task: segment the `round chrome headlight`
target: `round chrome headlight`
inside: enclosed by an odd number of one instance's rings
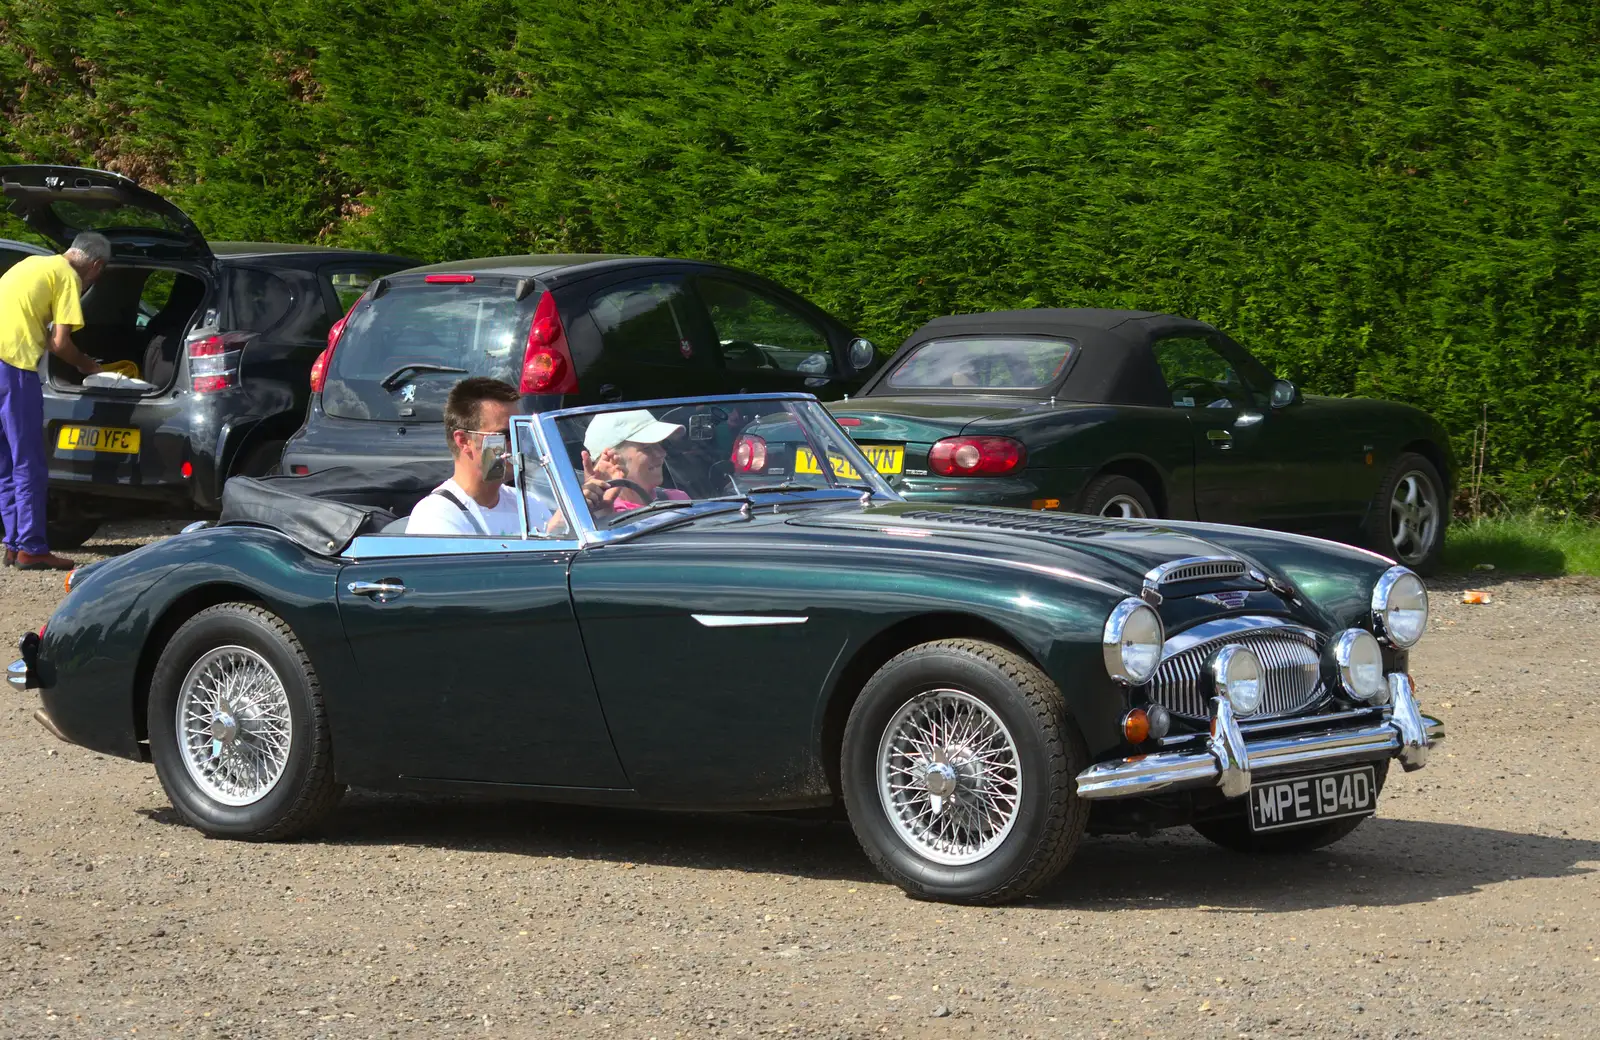
[[[1399,648],[1408,648],[1416,644],[1425,632],[1429,614],[1427,592],[1422,580],[1413,572],[1403,567],[1392,567],[1382,575],[1373,589],[1371,607],[1378,633]]]
[[[1226,698],[1235,713],[1242,715],[1254,713],[1260,705],[1262,690],[1260,662],[1255,653],[1243,645],[1232,644],[1222,648],[1212,659],[1210,668],[1214,691]]]
[[[1164,634],[1162,623],[1156,611],[1141,599],[1129,598],[1119,603],[1107,619],[1103,634],[1103,655],[1106,668],[1112,678],[1133,685],[1141,685],[1153,678],[1160,663]]]
[[[1333,653],[1342,686],[1349,695],[1359,700],[1380,704],[1386,700],[1388,689],[1384,671],[1381,647],[1374,636],[1362,629],[1349,629],[1340,634],[1333,645]]]

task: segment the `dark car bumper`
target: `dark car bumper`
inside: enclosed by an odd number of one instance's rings
[[[1044,497],[1037,482],[1027,477],[1018,478],[978,477],[965,478],[905,477],[894,483],[895,488],[908,502],[1000,506],[1033,507],[1036,500]]]
[[[51,490],[61,493],[110,500],[138,500],[176,508],[195,507],[212,511],[219,506],[222,485],[233,459],[259,424],[294,406],[276,387],[255,388],[248,386],[213,394],[195,394],[180,390],[166,397],[145,398],[47,392],[44,404],[46,445]],[[75,426],[139,430],[138,454],[88,450],[62,450],[62,427]]]
[[[1301,732],[1253,728],[1248,734],[1239,725],[1223,700],[1216,700],[1210,738],[1196,738],[1197,746],[1099,763],[1077,775],[1078,797],[1091,800],[1127,798],[1198,788],[1220,788],[1226,798],[1248,794],[1255,780],[1396,757],[1408,771],[1425,766],[1431,745],[1445,737],[1443,722],[1419,713],[1408,674],[1390,674],[1391,706],[1387,711],[1362,713],[1367,717]]]

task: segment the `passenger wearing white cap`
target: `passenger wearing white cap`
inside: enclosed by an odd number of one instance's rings
[[[598,464],[612,460],[622,469],[624,483],[618,485],[621,489],[610,505],[615,512],[637,508],[653,501],[665,499],[686,500],[690,496],[679,489],[662,489],[663,465],[668,453],[663,442],[684,429],[681,425],[658,421],[647,409],[601,413],[591,421],[584,438],[584,446],[590,458]]]

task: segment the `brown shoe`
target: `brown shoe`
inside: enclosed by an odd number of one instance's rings
[[[74,561],[51,553],[37,554],[20,551],[16,554],[15,565],[18,570],[73,570],[76,566]]]

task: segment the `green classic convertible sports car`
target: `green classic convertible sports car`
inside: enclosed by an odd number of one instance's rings
[[[1165,517],[1250,525],[1324,535],[1367,545],[1426,575],[1437,565],[1449,516],[1454,472],[1448,437],[1440,425],[1419,409],[1394,402],[1303,396],[1225,334],[1202,322],[1151,312],[1040,309],[942,317],[916,331],[857,397],[829,407],[903,496],[912,501],[1018,506],[1130,518]]]
[[[1246,854],[1317,848],[1342,838],[1373,812],[1392,758],[1418,769],[1444,729],[1417,709],[1407,654],[1427,628],[1427,592],[1413,572],[1368,552],[1306,537],[1190,522],[1156,522],[902,501],[813,397],[789,394],[686,399],[565,410],[512,420],[508,472],[523,504],[518,534],[432,535],[407,530],[409,510],[443,475],[408,470],[232,480],[221,521],[74,572],[66,599],[7,673],[13,686],[39,691],[38,720],[63,740],[153,764],[175,809],[207,835],[283,839],[323,821],[346,784],[700,810],[791,809],[843,805],[866,853],[886,876],[917,897],[983,903],[1021,898],[1060,874],[1085,833],[1143,832],[1182,824]],[[771,476],[759,432],[782,429],[817,463]]]

